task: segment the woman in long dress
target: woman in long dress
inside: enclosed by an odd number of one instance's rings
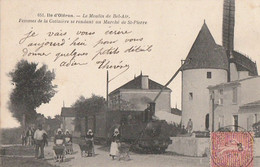
[[[57,132],[54,138],[54,142],[53,151],[55,156],[55,160],[58,161],[63,161],[65,157],[65,145],[64,147],[65,141],[63,133],[62,135],[62,131],[59,127],[57,131]]]
[[[119,152],[118,147],[119,147],[120,139],[120,134],[118,129],[116,128],[114,131],[114,132],[112,136],[112,140],[110,150],[110,155],[114,161],[115,156],[118,156]]]
[[[90,129],[89,129],[86,135],[86,141],[91,142],[91,151],[88,152],[88,156],[90,156],[91,154],[91,156],[95,154],[94,147],[94,134],[92,130]]]

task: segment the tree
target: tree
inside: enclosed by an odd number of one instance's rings
[[[9,109],[17,120],[24,125],[24,124],[31,123],[35,120],[37,116],[36,109],[39,106],[44,103],[48,103],[55,94],[56,90],[54,89],[58,86],[52,84],[52,82],[55,78],[54,72],[49,71],[45,64],[40,67],[39,68],[38,63],[30,63],[25,60],[20,60],[16,65],[14,70],[9,73],[9,78],[10,76],[14,88],[10,94]]]
[[[54,118],[51,118],[47,117],[49,118],[45,120],[45,124],[48,126],[44,129],[47,130],[48,136],[54,136],[56,131],[57,131],[58,128],[60,128],[61,122],[61,116],[59,115],[55,115]]]
[[[76,100],[76,102],[71,106],[76,109],[75,110],[77,114],[77,116],[75,120],[75,128],[78,132],[79,131],[81,130],[80,123],[80,118],[84,117],[89,113],[94,113],[104,111],[106,111],[106,101],[104,97],[100,96],[99,96],[92,94],[93,95],[89,98],[85,98],[84,96],[80,96],[78,100]]]

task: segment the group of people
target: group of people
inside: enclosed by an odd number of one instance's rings
[[[48,137],[46,131],[42,129],[42,125],[40,124],[39,124],[36,130],[32,127],[28,127],[27,131],[23,131],[21,135],[22,143],[23,146],[34,146],[35,148],[35,158],[40,159],[40,158],[44,158],[44,147],[49,144],[48,143],[47,139]],[[39,149],[40,151],[40,156],[39,153]]]
[[[43,129],[41,124],[39,124],[38,127],[39,128],[35,131],[33,137],[34,135],[35,151],[35,158],[39,159],[44,158],[44,148],[47,142],[46,143],[47,139],[47,132],[44,130]],[[39,149],[40,151],[40,156],[39,153]]]
[[[81,152],[81,156],[83,157],[84,156],[89,156],[87,157],[94,155],[95,155],[94,146],[94,134],[92,130],[90,129],[89,129],[86,134],[87,135],[83,135],[81,139],[79,144]]]
[[[66,143],[72,143],[72,136],[67,128],[66,132],[65,130],[65,135],[60,128],[57,130],[57,132],[54,138],[54,144],[57,145],[62,145]]]
[[[35,158],[39,159],[44,158],[44,148],[46,145],[47,138],[47,134],[45,130],[43,129],[41,124],[40,123],[35,131],[34,132],[32,128],[29,128],[26,134],[28,134],[27,143],[30,145],[34,145],[35,147]],[[63,147],[64,148],[66,143],[68,143],[72,145],[72,136],[68,130],[66,130],[64,134],[60,128],[59,128],[54,138],[54,146],[55,148],[59,147]],[[111,156],[113,160],[119,154],[120,140],[120,135],[119,130],[120,129],[116,128],[113,133],[111,137],[110,156]],[[92,154],[95,154],[94,147],[94,135],[93,130],[89,129],[85,136],[85,141],[87,142],[91,142],[92,148]]]
[[[34,141],[33,134],[34,136],[35,129],[30,127],[28,127],[26,131],[24,130],[21,135],[22,143],[23,146],[27,145],[32,146],[35,144]]]
[[[73,150],[72,147],[72,136],[69,131],[70,130],[66,130],[65,135],[60,128],[59,128],[54,138],[54,144],[53,149],[54,155],[55,160],[60,161],[62,160],[63,161],[65,157],[65,154],[71,154]]]

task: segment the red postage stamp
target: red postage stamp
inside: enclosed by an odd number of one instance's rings
[[[211,135],[211,167],[253,167],[253,133],[249,132],[212,132]]]

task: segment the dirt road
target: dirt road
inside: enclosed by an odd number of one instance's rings
[[[79,146],[75,144],[73,146],[74,150],[74,154],[66,156],[66,162],[57,163],[59,162],[54,162],[53,157],[52,148],[52,144],[45,148],[45,157],[48,162],[54,165],[57,165],[63,167],[100,167],[131,167],[135,166],[148,167],[191,167],[189,166],[198,167],[204,167],[209,166],[209,162],[208,158],[186,157],[167,154],[167,153],[162,155],[158,154],[142,154],[130,153],[130,160],[128,161],[121,160],[121,161],[116,160],[112,160],[109,155],[108,148],[95,145],[95,152],[97,154],[93,157],[81,157],[80,152]]]

